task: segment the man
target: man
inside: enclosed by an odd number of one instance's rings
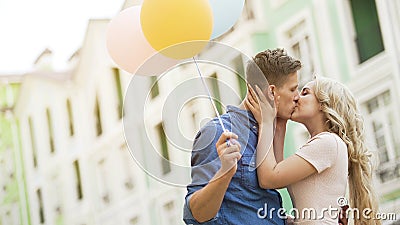
[[[224,224],[236,225],[247,224],[286,224],[282,214],[279,210],[282,206],[281,195],[275,190],[268,190],[260,188],[257,178],[255,159],[255,152],[257,143],[258,125],[252,114],[242,103],[239,107],[227,106],[227,113],[221,116],[225,128],[232,132],[224,132],[217,119],[211,121],[203,127],[195,137],[192,154],[192,183],[187,186],[188,192],[185,199],[184,214],[184,221],[188,224],[211,224],[215,225]],[[300,61],[288,56],[283,49],[275,49],[261,52],[256,55],[251,63],[246,67],[246,74],[248,83],[256,84],[260,87],[264,85],[255,75],[260,70],[270,85],[270,89],[276,96],[280,96],[276,124],[276,134],[283,142],[286,129],[286,124],[292,113],[299,97],[297,72],[301,67]],[[223,143],[225,141],[230,150],[226,151],[216,150],[216,142]],[[284,154],[280,153],[277,158],[282,160]],[[239,138],[232,133],[241,134]]]

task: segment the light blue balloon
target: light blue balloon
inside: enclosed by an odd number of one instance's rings
[[[229,30],[235,24],[242,14],[243,9],[245,0],[209,0],[213,13],[213,31],[210,39],[214,39],[220,36]]]

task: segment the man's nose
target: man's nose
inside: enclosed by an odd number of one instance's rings
[[[296,104],[297,103],[299,99],[300,98],[299,93],[297,90],[293,100]]]

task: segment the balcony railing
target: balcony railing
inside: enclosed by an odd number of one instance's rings
[[[386,182],[398,179],[400,179],[400,159],[395,159],[395,160],[387,162],[388,163],[381,164],[376,172],[377,175],[382,183],[386,183]]]

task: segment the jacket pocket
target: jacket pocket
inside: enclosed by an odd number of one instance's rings
[[[241,159],[240,168],[241,184],[247,187],[249,187],[253,189],[258,189],[259,187],[256,168],[256,157],[251,155],[243,155]]]

